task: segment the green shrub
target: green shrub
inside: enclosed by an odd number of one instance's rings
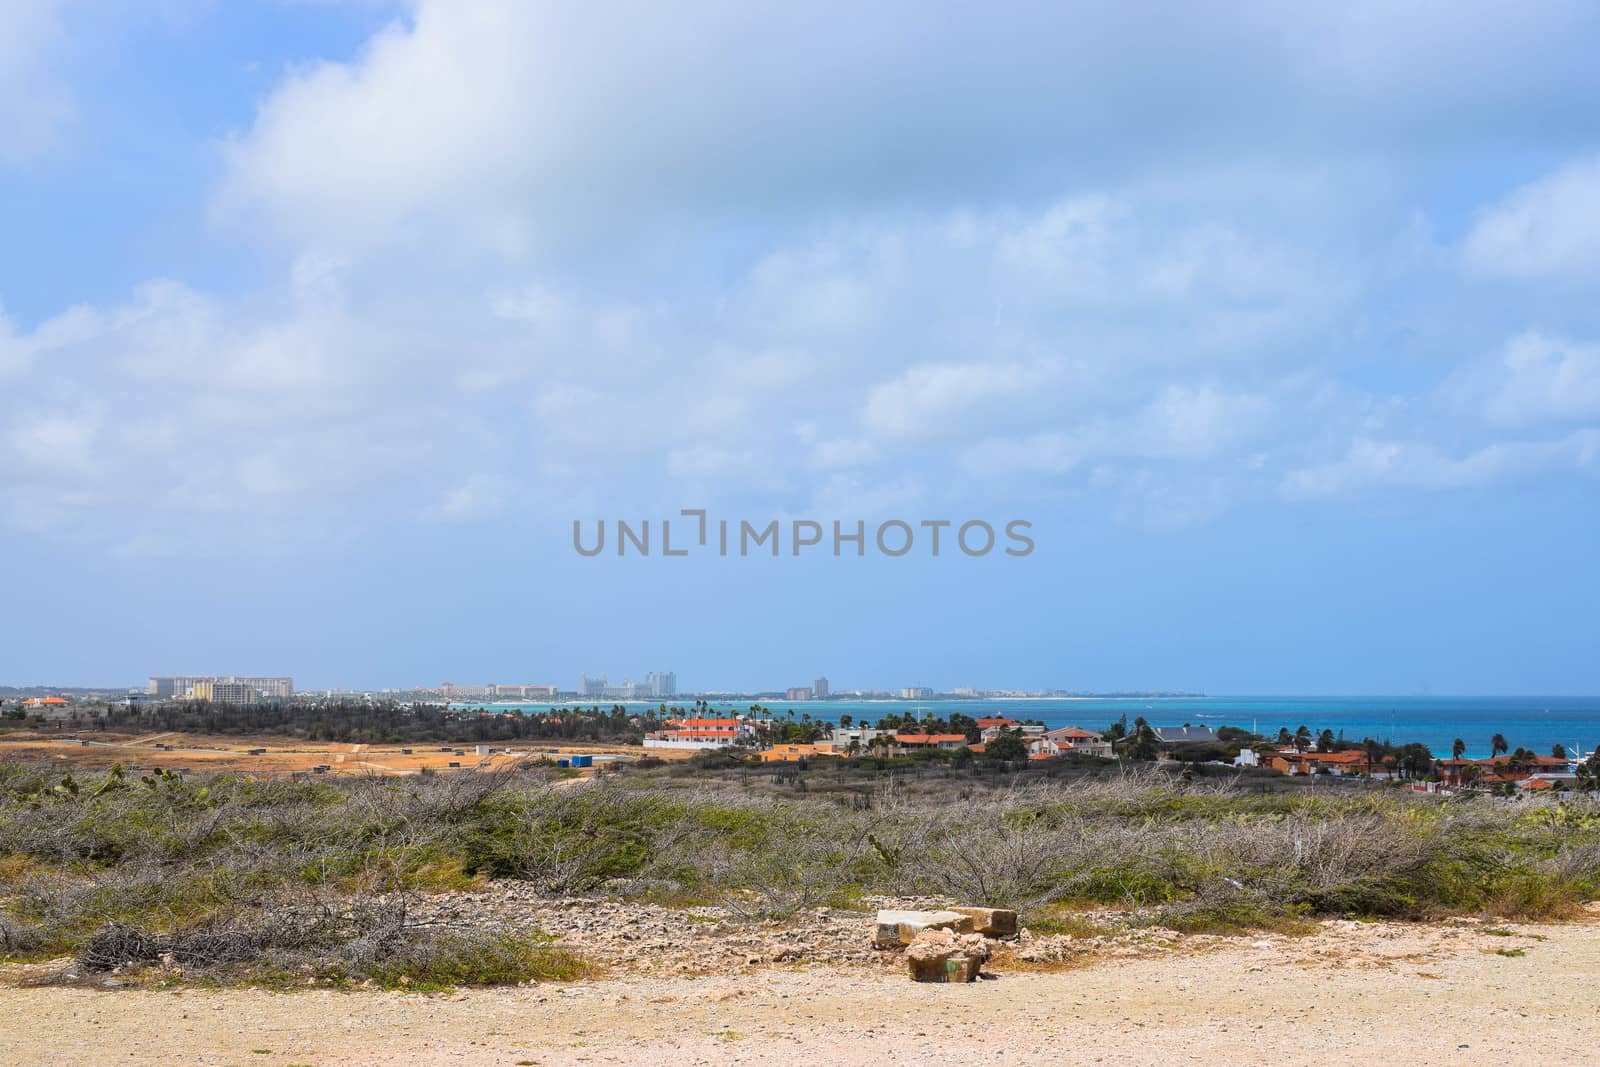
[[[506,985],[537,981],[571,981],[591,973],[591,967],[575,952],[551,945],[546,937],[514,933],[484,934],[449,933],[414,939],[386,959],[372,965],[360,977],[370,978],[386,988],[403,988],[425,991],[462,986]]]

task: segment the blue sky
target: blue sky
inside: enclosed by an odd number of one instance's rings
[[[1586,3],[1116,5],[869,5],[166,1],[123,12],[72,0],[0,3],[0,571],[9,608],[0,624],[0,683],[136,683],[152,672],[292,673],[312,686],[377,687],[476,681],[559,683],[672,668],[687,688],[784,687],[827,673],[837,687],[1166,687],[1222,693],[1600,693],[1600,523],[1600,72],[1592,61],[1600,10]],[[688,506],[748,520],[1029,519],[1038,548],[1028,557],[582,559],[571,548],[571,521],[663,519]]]

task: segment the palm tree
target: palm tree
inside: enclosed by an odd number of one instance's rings
[[[1456,760],[1461,760],[1464,756],[1466,749],[1464,739],[1458,738],[1453,742],[1452,749],[1452,758]]]
[[[1536,763],[1537,757],[1532,751],[1519,746],[1511,755],[1508,761],[1508,767],[1514,773],[1524,773],[1532,770]]]
[[[1568,754],[1563,744],[1557,742],[1552,747],[1551,755],[1555,758],[1560,759],[1566,759]]]
[[[1384,745],[1371,738],[1366,738],[1362,744],[1366,754],[1366,760],[1369,775],[1376,771],[1381,764],[1384,753]]]
[[[1302,724],[1297,730],[1294,736],[1294,743],[1295,747],[1298,752],[1306,752],[1311,746],[1312,735],[1308,727]]]
[[[1491,739],[1491,759],[1501,754],[1509,751],[1509,745],[1503,734],[1495,733]]]
[[[1157,737],[1152,727],[1140,717],[1136,722],[1129,753],[1131,758],[1136,760],[1149,761],[1155,760],[1159,756]]]

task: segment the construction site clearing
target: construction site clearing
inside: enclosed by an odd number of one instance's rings
[[[306,741],[281,737],[225,737],[183,733],[127,734],[99,733],[61,736],[20,733],[0,736],[0,762],[51,763],[74,770],[105,770],[119,763],[128,771],[162,769],[180,773],[243,773],[261,777],[281,777],[337,775],[396,776],[508,769],[530,761],[548,760],[585,778],[601,773],[608,765],[640,759],[646,754],[641,746],[596,743],[562,744],[535,741],[475,743],[412,742],[403,744],[370,744]],[[651,758],[685,759],[694,752],[650,751]]]

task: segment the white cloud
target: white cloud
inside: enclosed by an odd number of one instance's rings
[[[1136,522],[1200,522],[1245,496],[1342,494],[1361,486],[1446,488],[1579,465],[1595,410],[1593,349],[1532,333],[1435,396],[1464,350],[1458,335],[1501,337],[1539,318],[1462,315],[1457,260],[1442,264],[1406,169],[1383,150],[1405,135],[1445,136],[1464,60],[1491,70],[1504,54],[1542,56],[1526,82],[1485,80],[1495,107],[1598,83],[1591,64],[1548,57],[1584,15],[1552,8],[1533,21],[1480,2],[1405,11],[1366,1],[1317,12],[1250,4],[1163,36],[1136,13],[1111,8],[973,19],[911,3],[788,12],[711,5],[641,8],[622,22],[594,4],[419,1],[349,58],[293,68],[227,145],[215,216],[272,245],[275,282],[228,296],[198,284],[151,280],[123,302],[73,310],[28,330],[0,321],[0,380],[27,416],[0,445],[0,494],[34,522],[93,532],[108,507],[122,510],[140,546],[178,544],[184,519],[230,538],[278,527],[355,529],[367,504],[454,520],[497,516],[537,500],[649,503],[757,498],[774,509],[1080,491]],[[1478,229],[1571,267],[1546,200],[1569,215],[1584,195],[1535,187],[1486,212]],[[1499,441],[1496,426],[1524,429],[1534,441]]]
[[[62,19],[67,0],[19,0],[0,4],[0,164],[30,159],[53,145],[61,127],[73,114],[71,96],[55,70],[56,53],[66,39]]]
[[[0,464],[0,490],[60,527],[92,528],[104,508],[146,502],[129,525],[176,526],[180,514],[233,538],[241,527],[334,526],[378,500],[444,518],[486,518],[540,499],[628,500],[630,506],[757,497],[774,508],[912,485],[929,499],[1018,492],[1063,481],[1107,497],[1130,522],[1197,522],[1243,496],[1272,492],[1283,479],[1304,487],[1356,478],[1349,464],[1322,472],[1355,433],[1382,440],[1381,398],[1336,386],[1340,358],[1323,336],[1340,311],[1359,302],[1366,276],[1358,265],[1298,250],[1290,234],[1261,235],[1239,220],[1204,221],[1206,204],[1181,206],[1134,191],[1067,198],[1031,213],[1012,208],[861,221],[772,246],[741,273],[668,302],[607,297],[559,275],[529,284],[526,266],[483,267],[458,284],[423,263],[380,255],[303,255],[287,264],[282,284],[224,300],[175,282],[148,282],[121,306],[75,309],[26,333],[0,332],[17,395],[29,411],[77,413],[84,397],[115,397],[96,433],[77,447],[91,474],[51,489]],[[1516,367],[1555,375],[1546,390],[1577,398],[1573,374],[1528,358]],[[178,544],[182,537],[162,527],[153,543]]]
[[[799,8],[700,2],[635,6],[625,16],[577,1],[421,0],[349,58],[304,65],[279,84],[229,146],[218,211],[267,239],[344,245],[419,240],[419,231],[453,233],[501,253],[608,243],[632,256],[642,244],[681,239],[684,219],[783,218],[792,212],[913,202],[943,208],[1088,185],[1194,158],[1229,160],[1339,144],[1349,158],[1525,133],[1529,111],[1556,99],[1578,115],[1600,85],[1584,43],[1593,39],[1597,17],[1586,5],[1547,0],[1510,8],[1490,2],[1411,6],[1367,2],[1316,8],[1250,1],[1176,27],[1139,6],[1010,7],[976,16],[968,9],[895,0],[868,6],[824,2]],[[1195,282],[1178,261],[1164,278],[1179,285]]]
[[[567,310],[566,301],[547,287],[535,284],[526,286],[516,291],[501,293],[492,299],[493,314],[502,319],[523,322],[538,326],[551,326],[559,323]]]
[[[1446,384],[1446,395],[1461,409],[1504,426],[1523,426],[1550,421],[1600,420],[1600,344],[1581,342],[1531,331],[1511,339],[1496,358],[1466,365]]]
[[[1121,521],[1132,525],[1171,529],[1201,525],[1217,517],[1241,494],[1237,480],[1212,472],[1158,470],[1145,466],[1123,467],[1105,464],[1090,472],[1088,485],[1097,492],[1109,496],[1114,512]]]
[[[1282,480],[1281,491],[1290,498],[1322,498],[1378,489],[1441,491],[1482,487],[1509,479],[1554,471],[1593,470],[1600,455],[1600,430],[1584,428],[1560,439],[1498,442],[1477,448],[1459,456],[1451,456],[1432,444],[1356,438],[1342,459],[1292,471]]]
[[[416,464],[442,444],[428,417],[429,380],[394,383],[385,373],[404,358],[379,327],[355,322],[336,307],[303,303],[292,289],[270,309],[216,300],[175,283],[157,282],[141,287],[127,304],[101,309],[75,308],[5,342],[30,356],[7,390],[13,417],[0,443],[0,499],[13,522],[64,533],[166,545],[173,551],[278,537],[266,527],[302,525],[302,532],[328,534],[380,485],[438,476]]]
[[[1008,400],[1042,384],[1049,374],[1042,368],[1026,368],[1013,364],[937,364],[913,366],[894,380],[875,386],[867,397],[863,421],[873,433],[896,438],[941,437],[962,424],[992,413],[993,402]]]
[[[1525,278],[1544,278],[1563,275],[1590,277],[1600,270],[1600,157],[1569,165],[1545,177],[1525,185],[1481,211],[1464,244],[1464,258],[1469,267],[1481,274]]]
[[[438,507],[438,516],[451,521],[480,521],[497,517],[506,510],[516,492],[516,485],[508,479],[498,475],[480,473],[471,476],[448,492]]]
[[[103,418],[91,408],[77,413],[55,412],[39,412],[21,419],[11,426],[8,435],[10,459],[13,465],[13,477],[29,482],[44,480],[55,482],[79,483],[93,475],[97,467],[95,447]]]
[[[976,475],[988,477],[1030,472],[1062,475],[1092,461],[1112,459],[1167,460],[1191,464],[1207,461],[1250,441],[1264,429],[1273,412],[1272,401],[1260,394],[1228,392],[1210,384],[1164,386],[1153,399],[1130,412],[1087,419],[1071,430],[1047,431],[1021,438],[989,438],[966,448],[961,456],[963,466]]]
[[[17,335],[14,325],[4,313],[0,310],[0,383],[5,382],[8,378],[21,376],[31,365],[33,357],[32,344]]]

